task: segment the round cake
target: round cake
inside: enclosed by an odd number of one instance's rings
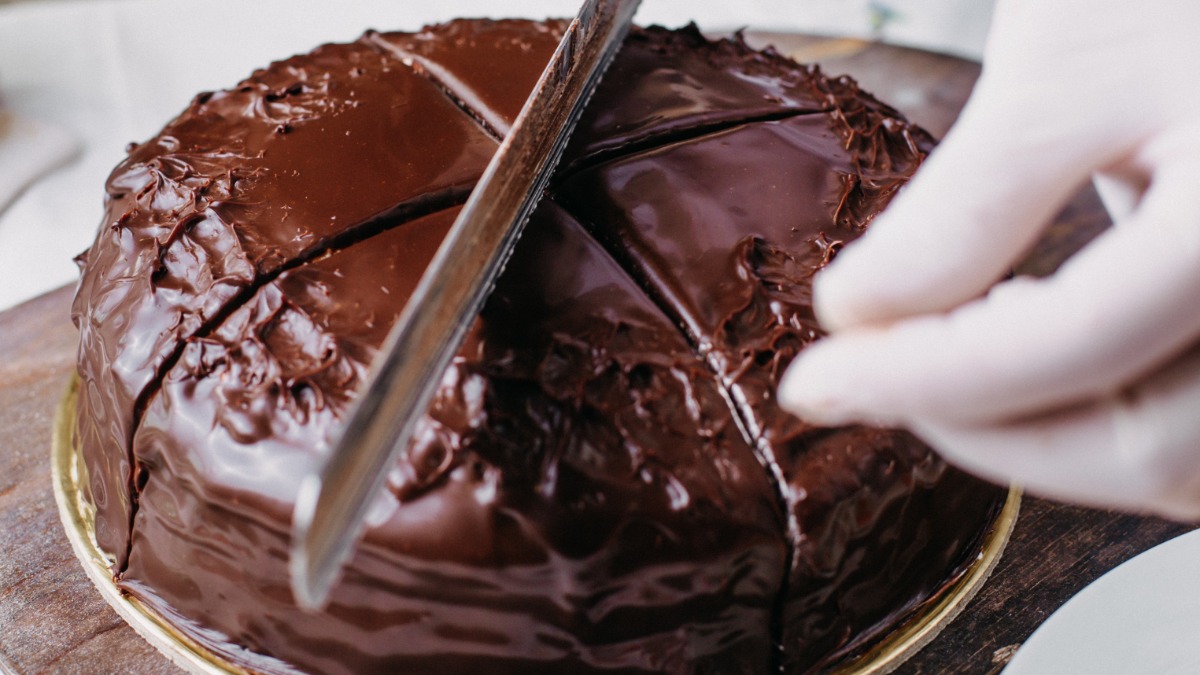
[[[273,64],[228,90],[201,94],[155,138],[132,147],[107,182],[107,210],[96,241],[85,255],[73,315],[81,333],[76,439],[95,511],[95,536],[118,586],[200,645],[239,667],[266,672],[799,672],[830,667],[879,637],[953,581],[973,559],[1005,493],[949,468],[915,438],[892,429],[812,427],[778,409],[774,389],[790,358],[821,334],[811,309],[811,277],[882,209],[933,146],[929,136],[854,84],[732,39],[709,42],[695,29],[634,29],[599,88],[511,261],[372,511],[369,530],[322,613],[298,610],[286,575],[291,516],[298,482],[321,463],[380,346],[565,29],[562,22],[462,20],[412,33],[375,33]]]

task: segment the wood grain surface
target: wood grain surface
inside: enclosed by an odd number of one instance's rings
[[[68,315],[72,289],[62,289],[0,314],[0,670],[16,673],[175,673],[179,671],[144,642],[105,605],[74,558],[60,524],[50,485],[49,446],[54,410],[73,368],[76,336]],[[898,671],[902,673],[992,673],[1001,669],[1021,642],[1053,611],[1090,581],[1137,553],[1188,530],[1192,527],[1138,516],[1064,506],[1028,497],[1009,547],[989,582],[964,612],[942,634]],[[979,72],[978,64],[940,55],[858,41],[752,33],[748,38],[755,45],[770,43],[801,60],[821,62],[827,74],[850,73],[871,90],[940,137],[947,130],[966,99]],[[1060,215],[1046,237],[1019,269],[1025,273],[1044,275],[1109,224],[1094,193],[1088,188]]]
[[[76,334],[68,316],[72,289],[62,289],[0,314],[0,668],[13,673],[171,673],[179,672],[131,630],[103,601],[85,575],[62,530],[51,488],[48,448],[54,413],[74,366]]]

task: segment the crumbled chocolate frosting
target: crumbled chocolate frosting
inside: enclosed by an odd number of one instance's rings
[[[116,582],[201,644],[244,668],[273,672],[796,672],[827,666],[860,649],[950,582],[972,558],[1003,494],[947,467],[913,437],[890,429],[812,427],[778,410],[774,388],[791,357],[821,334],[811,311],[811,277],[885,205],[932,147],[930,137],[854,85],[733,39],[709,42],[695,30],[635,29],[596,93],[549,192],[440,387],[414,441],[391,472],[363,543],[323,613],[305,614],[292,602],[286,568],[291,512],[299,478],[318,465],[349,409],[376,352],[561,36],[563,22],[461,20],[415,33],[376,33],[274,64],[227,91],[202,94],[156,138],[135,147],[109,179],[106,218],[86,260],[73,315],[81,332],[78,440],[88,468],[99,545],[109,553]]]

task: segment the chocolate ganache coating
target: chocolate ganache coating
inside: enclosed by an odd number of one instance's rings
[[[368,366],[562,34],[563,22],[462,20],[412,33],[375,33],[273,64],[227,91],[202,94],[154,139],[134,147],[109,180],[106,220],[87,256],[73,314],[81,333],[78,434],[96,514],[96,534],[119,586],[164,616],[195,641],[242,667],[264,672],[798,672],[829,667],[883,634],[962,572],[996,511],[1003,493],[945,466],[927,447],[903,432],[862,427],[816,429],[778,410],[774,386],[791,357],[821,334],[811,311],[811,277],[887,203],[932,146],[930,137],[853,84],[735,40],[708,41],[695,30],[635,29],[600,86],[558,172],[511,260],[372,510],[370,528],[325,611],[305,614],[291,599],[286,567],[291,514],[299,478],[317,466],[362,385]]]

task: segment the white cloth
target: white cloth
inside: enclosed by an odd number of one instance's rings
[[[368,28],[409,29],[458,16],[567,16],[578,8],[574,0],[510,0],[500,4],[478,0],[445,0],[419,4],[386,0],[347,0],[336,2],[298,2],[294,0],[210,0],[200,3],[177,0],[72,0],[15,4],[0,8],[0,102],[21,116],[65,128],[83,143],[79,159],[28,188],[0,218],[0,310],[77,278],[71,259],[91,243],[102,213],[104,179],[122,158],[125,144],[150,138],[199,91],[231,86],[255,68],[326,42],[351,40]],[[991,0],[754,0],[743,2],[701,2],[677,0],[646,0],[638,15],[638,22],[676,26],[694,18],[704,30],[729,31],[744,26],[756,29],[883,37],[887,39],[970,56],[979,54],[986,30]]]
[[[19,197],[21,193],[43,175],[69,159],[78,149],[75,139],[62,128],[42,122],[18,116],[0,107],[0,214]]]

